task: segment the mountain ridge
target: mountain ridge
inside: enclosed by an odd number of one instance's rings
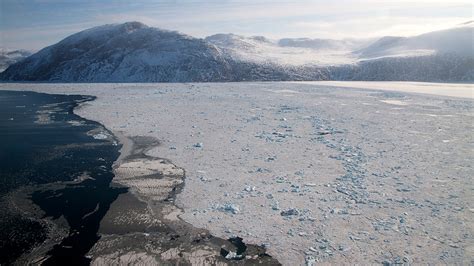
[[[442,81],[474,81],[473,73],[474,64],[471,33],[474,28],[470,25],[408,37],[385,36],[369,44],[352,40],[339,41],[326,39],[288,38],[277,40],[270,40],[263,36],[246,37],[234,34],[216,34],[201,39],[177,32],[151,27],[139,22],[129,22],[121,24],[109,24],[88,29],[69,36],[55,44],[44,48],[36,53],[13,64],[0,74],[0,80],[7,81],[89,82],[203,82],[214,81],[321,80],[333,79],[344,80],[409,80],[432,81],[443,77]],[[450,76],[420,66],[419,62],[433,66],[440,71],[456,69],[456,73],[449,72]],[[417,70],[416,66],[428,73],[414,71],[417,75],[406,73],[406,69]]]

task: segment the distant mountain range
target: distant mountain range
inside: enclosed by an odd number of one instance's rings
[[[451,29],[433,32],[411,37],[385,37],[375,40],[337,40],[298,38],[291,39],[271,40],[261,36],[247,37],[231,34],[219,34],[200,39],[176,32],[150,27],[138,22],[130,22],[122,24],[106,25],[93,28],[71,35],[58,43],[43,49],[36,53],[11,64],[0,76],[3,81],[91,82],[176,82],[314,80],[391,80],[465,82],[474,82],[474,69],[473,22],[467,23]]]
[[[473,43],[474,34],[473,27],[468,25],[468,26],[454,28],[446,30],[432,32],[412,37],[383,37],[367,47],[355,52],[362,58],[366,58],[370,59],[380,57],[402,57],[422,55],[441,54],[457,54],[461,56],[474,56]]]
[[[4,71],[6,69],[11,65],[31,55],[31,52],[24,50],[1,49],[0,49],[0,72]]]

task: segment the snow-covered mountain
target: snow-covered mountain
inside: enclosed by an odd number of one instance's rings
[[[471,21],[450,29],[431,32],[411,37],[383,37],[367,47],[354,52],[359,58],[359,62],[354,65],[345,65],[331,70],[331,78],[342,80],[389,80],[412,81],[455,82],[474,82],[474,25]]]
[[[45,48],[22,61],[9,67],[0,77],[5,80],[50,81],[73,82],[177,82],[200,81],[223,81],[230,80],[230,67],[216,47],[204,41],[180,33],[153,28],[137,22],[130,22],[125,24],[100,26],[74,34],[54,45]]]
[[[367,47],[355,52],[360,58],[366,59],[370,59],[388,57],[406,57],[437,54],[456,54],[462,56],[474,56],[474,28],[471,23],[450,29],[432,32],[412,37],[384,37]]]
[[[261,36],[248,37],[232,34],[216,34],[203,39],[196,38],[179,33],[150,27],[138,22],[129,22],[122,24],[106,25],[93,28],[71,35],[58,43],[45,48],[23,60],[12,65],[0,75],[0,79],[6,81],[96,82],[176,82],[298,80],[398,80],[474,82],[473,24],[469,23],[447,30],[433,32],[411,37],[383,37],[370,44],[363,40],[291,39],[271,40]]]
[[[23,59],[31,55],[31,52],[24,50],[3,49],[0,49],[0,72],[2,72],[6,69],[11,65],[22,60]]]
[[[329,70],[330,75],[329,79],[334,80],[351,80],[355,81],[359,80],[368,81],[412,81],[435,82],[455,82],[474,83],[474,57],[465,57],[454,54],[434,54],[427,56],[412,56],[386,57],[377,59],[360,61],[357,64],[334,67]]]
[[[58,43],[43,49],[22,61],[9,67],[6,71],[0,74],[0,79],[7,81],[39,81],[62,82],[186,82],[272,80],[317,80],[324,79],[327,75],[315,67],[310,68],[298,65],[289,66],[272,61],[258,60],[251,60],[252,56],[263,52],[262,47],[269,47],[274,45],[262,37],[253,37],[243,40],[224,37],[218,44],[219,36],[210,37],[205,40],[196,38],[172,31],[168,31],[150,27],[138,22],[129,22],[122,24],[105,25],[93,28],[71,35]],[[235,49],[237,56],[232,56],[232,49]]]

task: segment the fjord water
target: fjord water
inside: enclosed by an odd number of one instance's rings
[[[43,218],[55,220],[62,217],[67,221],[69,234],[47,252],[42,264],[54,264],[73,261],[80,264],[86,264],[90,261],[84,256],[100,237],[97,233],[101,220],[111,204],[124,189],[120,188],[112,188],[110,184],[113,177],[112,165],[119,155],[119,146],[111,135],[107,138],[94,138],[92,132],[109,133],[98,123],[84,119],[74,114],[73,109],[80,103],[93,100],[93,97],[74,95],[53,95],[29,92],[0,91],[0,216],[0,264],[12,262],[32,247],[39,244],[48,238],[48,228],[41,219],[32,219],[11,206],[11,202],[15,200],[10,194],[17,189],[27,186],[30,193],[27,197],[42,209]]]

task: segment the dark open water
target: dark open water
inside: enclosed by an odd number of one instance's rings
[[[89,262],[85,255],[101,236],[97,234],[100,222],[111,204],[124,189],[109,187],[113,176],[112,164],[119,157],[119,147],[112,136],[106,139],[96,139],[86,132],[97,130],[108,133],[100,124],[81,118],[73,113],[73,109],[81,102],[93,100],[93,97],[87,96],[50,95],[31,92],[0,91],[0,264],[10,263],[33,246],[43,242],[47,237],[47,229],[41,221],[30,219],[10,209],[5,196],[9,192],[26,185],[39,188],[29,196],[46,214],[44,218],[57,219],[63,215],[70,227],[69,235],[48,252],[49,257],[43,264],[88,264]],[[83,174],[87,173],[92,178],[81,181],[71,182]]]

